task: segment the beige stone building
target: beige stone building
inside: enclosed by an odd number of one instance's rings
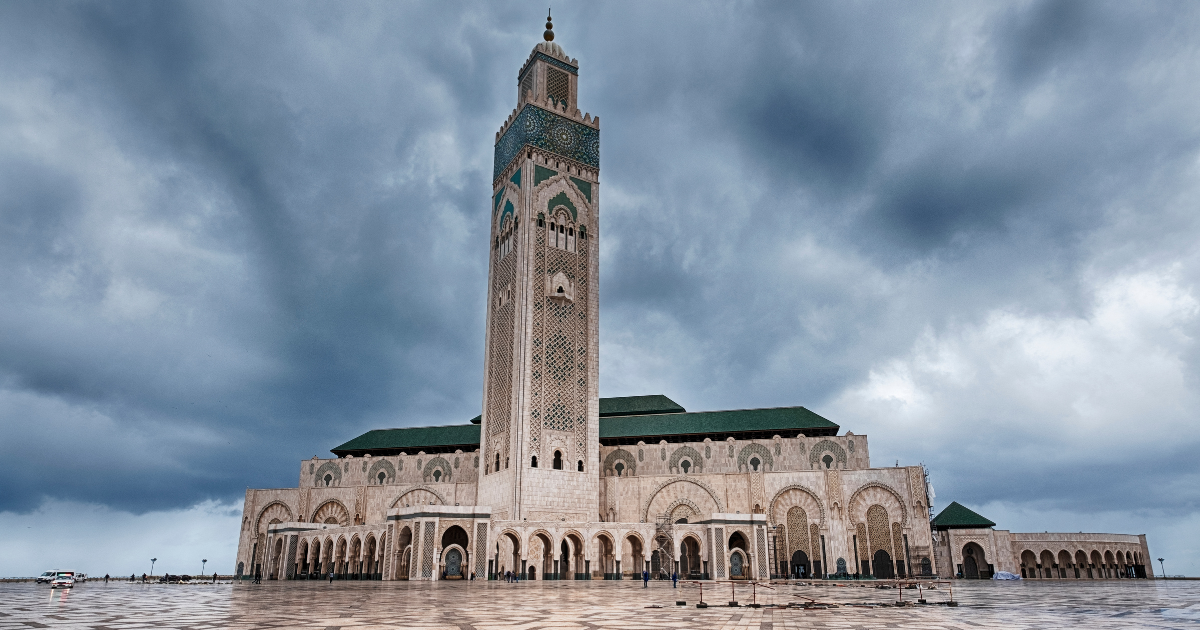
[[[334,457],[300,462],[297,488],[247,490],[236,569],[238,575],[288,579],[334,576],[384,580],[486,578],[513,571],[529,579],[630,579],[646,571],[709,579],[765,579],[770,577],[956,575],[966,563],[969,578],[1018,567],[1026,550],[1100,551],[1089,577],[1111,577],[1108,567],[1132,566],[1147,550],[1120,536],[1088,546],[1030,539],[986,526],[931,528],[925,471],[920,467],[871,467],[867,440],[802,407],[690,413],[665,396],[598,398],[598,269],[600,228],[599,119],[580,111],[577,101],[578,62],[565,54],[548,31],[517,74],[517,106],[497,133],[491,213],[485,364],[481,416],[462,425],[374,430],[332,449]],[[1052,559],[1046,571],[1077,565]],[[1034,559],[1029,572],[1042,571],[1043,561]]]

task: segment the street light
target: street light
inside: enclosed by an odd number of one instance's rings
[[[1165,568],[1163,568],[1163,558],[1157,558],[1160,563],[1160,567],[1162,570],[1162,578],[1165,579],[1166,577]]]
[[[204,575],[205,567],[207,560],[208,559],[202,559],[202,568],[201,577],[205,576]]]
[[[157,559],[152,557],[151,562],[152,560],[152,566],[150,574],[152,578],[154,574],[154,563],[155,563]]]

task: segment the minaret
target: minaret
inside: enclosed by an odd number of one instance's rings
[[[517,106],[496,135],[491,212],[489,275],[481,446],[484,463],[476,504],[490,506],[496,520],[561,521],[596,521],[599,477],[598,394],[598,182],[599,122],[577,108],[578,63],[556,45],[549,15],[543,40],[534,49],[517,74]]]

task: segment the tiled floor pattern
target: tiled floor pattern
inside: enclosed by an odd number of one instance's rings
[[[1036,628],[1186,628],[1200,630],[1200,582],[1004,583],[956,582],[953,589],[959,608],[932,605],[910,608],[853,606],[849,604],[894,603],[899,591],[856,587],[778,586],[776,592],[758,590],[758,602],[768,604],[802,603],[807,598],[843,605],[827,610],[729,608],[723,605],[729,601],[729,585],[704,587],[705,600],[715,607],[696,610],[700,592],[692,585],[674,591],[668,583],[654,583],[646,590],[638,582],[590,582],[476,583],[453,582],[273,582],[260,585],[180,585],[82,584],[64,595],[30,583],[0,584],[0,630],[38,628],[138,629],[149,628],[255,630],[277,628],[368,630],[390,628],[485,630],[597,629],[648,630],[683,628],[741,628],[778,630],[786,628],[968,630],[979,628],[1031,629]],[[736,596],[743,604],[751,602],[750,589],[741,587]],[[941,601],[948,593],[944,590],[926,594],[929,602]],[[688,601],[687,607],[676,607],[677,598]]]

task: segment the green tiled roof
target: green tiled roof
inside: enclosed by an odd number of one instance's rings
[[[995,523],[956,502],[952,502],[932,520],[933,527],[940,529],[961,528],[987,528],[994,527]]]
[[[460,448],[465,451],[477,448],[480,443],[480,424],[456,425],[372,430],[330,450],[336,455],[383,452],[390,450],[447,448]]]
[[[802,407],[686,413],[685,409],[664,395],[600,398],[599,436],[603,442],[622,442],[638,439],[654,441],[671,436],[691,436],[720,435],[720,440],[729,435],[803,432],[810,436],[837,435],[838,425]],[[381,455],[402,451],[424,450],[428,452],[477,449],[480,443],[481,417],[477,416],[468,424],[456,425],[372,430],[332,449],[337,456],[371,453]]]
[[[663,395],[648,395],[646,396],[636,396],[605,398],[599,398],[599,417],[605,417],[639,415],[671,413],[681,413],[687,411],[674,401]]]
[[[652,415],[637,415],[603,418],[600,423],[599,433],[600,439],[610,441],[637,438],[656,438],[687,435],[783,432],[805,432],[809,435],[836,435],[840,426],[802,407],[777,408],[684,413]]]

